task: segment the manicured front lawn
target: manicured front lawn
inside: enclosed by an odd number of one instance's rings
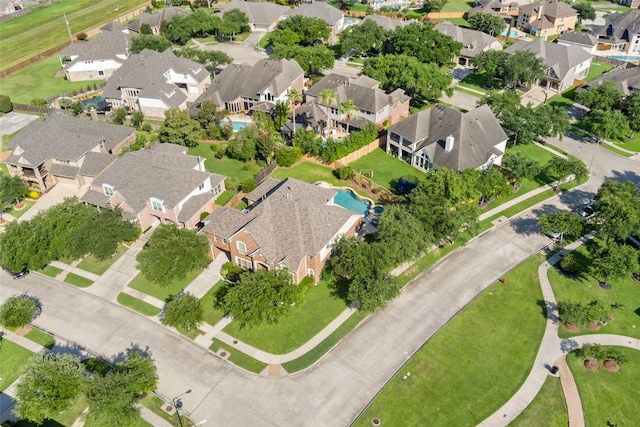
[[[207,171],[223,175],[234,179],[239,182],[253,178],[260,172],[261,168],[255,164],[250,164],[248,168],[250,170],[245,170],[246,164],[237,160],[224,157],[221,159],[216,158],[211,150],[211,144],[206,144],[202,143],[195,147],[190,149],[189,154],[205,158],[205,167]]]
[[[301,304],[297,307],[293,307],[288,315],[280,319],[279,323],[272,325],[263,325],[255,327],[248,327],[241,329],[236,322],[231,322],[223,331],[244,342],[255,347],[274,354],[283,354],[295,350],[314,336],[339,315],[346,307],[344,301],[332,295],[325,281],[321,281],[318,285],[312,288],[305,296]]]
[[[33,328],[24,336],[34,342],[44,347],[51,349],[55,345],[55,340],[53,336],[40,330],[41,329]]]
[[[65,282],[81,288],[90,287],[93,283],[93,281],[84,277],[77,275],[73,273],[68,273],[65,279],[64,280]]]
[[[388,189],[394,189],[399,178],[404,175],[411,175],[420,178],[424,176],[424,172],[421,171],[385,152],[381,147],[349,164],[355,171],[361,173],[367,170],[371,170],[373,174],[372,180],[378,184]]]
[[[31,200],[21,200],[21,203],[25,204],[25,207],[19,210],[12,208],[9,210],[4,213],[8,214],[17,219],[19,218],[31,208],[36,202],[37,201]]]
[[[590,426],[632,426],[637,425],[640,418],[640,406],[638,402],[638,380],[640,376],[640,351],[622,347],[615,348],[628,357],[628,362],[621,365],[620,370],[616,373],[609,372],[601,366],[599,370],[594,372],[586,370],[583,366],[583,362],[572,353],[568,357],[568,362],[575,379],[581,399],[585,417],[585,425]]]
[[[544,332],[545,318],[539,306],[542,295],[536,275],[539,264],[545,260],[543,256],[537,254],[506,275],[509,284],[495,284],[488,288],[441,329],[398,373],[357,420],[356,426],[370,426],[372,418],[378,418],[385,425],[476,425],[500,407],[517,391],[528,375]],[[412,374],[407,380],[402,378],[408,371]]]
[[[513,422],[509,424],[509,427],[528,427],[551,426],[564,426],[568,425],[568,418],[567,409],[559,377],[548,376],[543,386],[536,397],[526,409]]]
[[[127,249],[124,245],[120,244],[117,247],[116,251],[112,257],[106,260],[100,261],[96,259],[93,255],[89,255],[82,260],[78,265],[78,267],[86,271],[99,275],[101,275],[119,259],[122,254],[126,252]]]
[[[59,274],[63,272],[63,270],[59,268],[49,265],[47,265],[44,269],[40,270],[40,272],[50,277],[54,278]]]
[[[157,316],[162,310],[159,308],[134,297],[128,294],[124,293],[120,293],[117,298],[117,302],[126,307],[128,307],[146,316]]]
[[[591,264],[590,248],[594,247],[594,243],[592,242],[578,248],[575,252],[577,258],[580,262],[583,273],[575,277],[569,277],[563,274],[557,269],[550,269],[548,275],[558,302],[567,301],[586,304],[594,300],[600,301],[607,306],[614,304],[620,304],[624,306],[614,311],[615,320],[609,322],[596,331],[592,331],[587,327],[583,327],[577,332],[570,332],[560,325],[559,334],[561,338],[567,338],[578,335],[591,334],[617,334],[640,338],[640,317],[637,310],[640,306],[640,286],[629,276],[620,280],[612,280],[612,289],[606,290],[600,287],[597,279],[588,274],[588,270]]]
[[[4,338],[0,347],[0,360],[2,361],[0,364],[0,392],[4,391],[9,386],[21,376],[25,369],[28,361],[33,355],[31,351]]]
[[[547,100],[547,104],[554,106],[560,106],[566,109],[574,105],[575,91],[576,88],[572,86],[572,87],[559,94],[554,95]]]
[[[223,281],[219,281],[200,299],[204,312],[204,321],[211,325],[216,325],[219,321],[223,319],[224,315],[223,311],[214,307],[216,301],[215,294],[219,289],[220,286],[226,282]]]
[[[160,300],[164,301],[171,295],[177,295],[192,281],[201,273],[201,270],[194,270],[189,272],[184,279],[173,282],[167,286],[163,287],[149,281],[140,273],[129,283],[128,287],[135,289],[154,297]]]
[[[485,73],[473,72],[466,77],[457,85],[461,86],[465,86],[475,90],[480,91],[484,93],[488,90],[483,87],[487,84],[487,78]],[[498,81],[495,81],[494,89],[499,89],[497,86]]]
[[[251,372],[258,373],[262,372],[267,366],[267,364],[257,360],[230,346],[221,341],[214,338],[209,349],[215,352],[222,349],[229,353],[228,360],[232,363]]]

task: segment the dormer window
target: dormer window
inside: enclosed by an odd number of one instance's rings
[[[154,196],[150,198],[150,199],[152,210],[159,212],[165,212],[165,209],[163,203],[163,198],[160,196]]]
[[[105,196],[112,197],[114,193],[114,187],[112,184],[108,183],[104,183],[102,186]]]

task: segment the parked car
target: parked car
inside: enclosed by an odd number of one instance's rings
[[[587,205],[579,212],[579,214],[583,220],[583,221],[587,222],[591,220],[595,215],[595,208],[594,203],[591,203]]]
[[[10,274],[11,274],[14,280],[16,279],[20,279],[28,275],[30,271],[26,268],[23,269],[23,270],[16,272],[15,272],[8,268],[2,268],[6,271]]]

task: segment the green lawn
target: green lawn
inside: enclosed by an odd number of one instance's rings
[[[349,164],[356,172],[361,172],[370,168],[373,172],[372,180],[378,184],[388,189],[394,189],[399,178],[404,175],[412,175],[420,178],[424,176],[423,172],[387,153],[381,147]]]
[[[625,137],[621,139],[605,138],[618,146],[626,149],[631,151],[640,152],[640,132],[634,132],[634,139],[629,139]],[[585,115],[581,120],[576,121],[575,125],[580,128],[585,130],[591,132],[591,127]]]
[[[117,298],[117,302],[126,307],[128,307],[146,316],[157,316],[162,310],[159,308],[125,293],[120,293]]]
[[[19,218],[31,208],[36,202],[37,201],[24,199],[20,201],[26,205],[23,209],[17,210],[12,207],[11,206],[10,210],[6,211],[5,214],[8,214],[17,219]]]
[[[44,269],[40,270],[40,272],[50,277],[54,278],[59,274],[63,272],[63,270],[59,268],[49,265],[47,265]]]
[[[559,377],[548,376],[542,388],[538,394],[528,407],[508,426],[511,427],[528,427],[551,426],[568,426],[568,417],[566,405]]]
[[[68,273],[65,279],[64,280],[65,282],[81,288],[89,287],[90,286],[94,283],[93,281],[89,279],[73,273]]]
[[[257,46],[263,49],[266,49],[269,45],[271,42],[271,35],[270,33],[266,33],[257,44]]]
[[[56,78],[55,74],[63,69],[57,56],[53,56],[42,61],[16,74],[4,79],[0,80],[0,93],[10,96],[12,101],[18,103],[30,104],[31,100],[35,98],[41,98],[45,99],[84,88],[88,86],[86,85],[102,82],[98,80],[94,81],[70,82],[61,77]]]
[[[238,195],[238,190],[227,190],[221,194],[215,201],[215,205],[216,204],[220,206],[225,206],[237,193]]]
[[[93,255],[89,255],[82,260],[78,265],[78,268],[82,269],[89,272],[99,275],[101,275],[119,259],[121,255],[125,253],[127,249],[123,244],[119,244],[114,255],[110,258],[106,260],[100,261],[96,259]]]
[[[234,348],[214,338],[209,349],[215,352],[222,349],[228,352],[229,356],[228,360],[232,363],[251,372],[258,373],[262,372],[267,366],[267,364],[257,360]]]
[[[6,339],[3,339],[0,348],[0,360],[2,361],[0,364],[0,392],[4,391],[6,388],[19,378],[25,370],[27,362],[33,355],[33,353],[25,348]]]
[[[356,426],[368,426],[373,418],[379,418],[383,425],[476,425],[504,404],[520,387],[529,373],[545,329],[545,317],[539,305],[542,295],[538,280],[534,279],[539,265],[545,258],[537,254],[506,275],[509,284],[495,284],[488,288],[449,322],[398,372],[356,422]],[[405,380],[403,376],[409,371],[412,375]]]
[[[615,320],[602,327],[597,331],[591,331],[588,327],[583,327],[577,332],[570,332],[561,326],[559,333],[560,337],[565,338],[586,334],[619,334],[640,338],[640,327],[633,328],[633,325],[640,326],[640,315],[638,309],[640,305],[640,287],[630,276],[619,280],[612,280],[612,289],[606,290],[600,287],[597,279],[588,274],[581,274],[574,278],[560,273],[558,269],[550,269],[548,275],[558,302],[565,301],[588,303],[593,300],[598,300],[607,305],[618,303],[624,306],[614,312]],[[589,250],[595,246],[593,242],[578,248],[575,253],[582,266],[582,270],[587,272],[591,263]]]
[[[314,183],[318,181],[323,181],[335,186],[342,187],[350,187],[359,194],[368,197],[366,194],[350,185],[348,182],[342,181],[334,176],[331,168],[319,164],[308,162],[303,162],[293,167],[287,168],[279,167],[272,173],[271,177],[278,179],[283,180],[289,177],[310,183]]]
[[[237,160],[224,157],[221,160],[216,158],[211,150],[211,144],[199,144],[198,146],[189,150],[189,154],[199,156],[205,158],[205,168],[210,172],[214,172],[234,179],[239,182],[252,178],[259,173],[261,168],[255,164],[251,164],[248,170],[244,170],[246,164]]]
[[[63,14],[65,14],[71,30],[73,34],[107,23],[116,18],[145,4],[148,0],[113,0],[97,2],[90,0],[76,0],[72,1],[58,2],[52,5],[33,10],[26,15],[9,20],[0,24],[0,32],[2,36],[2,52],[3,58],[0,69],[3,70],[23,60],[33,57],[39,53],[57,46],[69,40],[68,34]],[[4,90],[0,91],[5,94]]]
[[[201,270],[196,269],[188,273],[184,279],[173,282],[167,286],[162,287],[149,281],[140,273],[129,283],[128,287],[135,289],[154,297],[160,300],[164,301],[171,295],[177,295],[192,281],[201,273]]]
[[[459,86],[468,87],[475,90],[479,91],[485,94],[487,90],[483,86],[487,84],[487,79],[486,74],[482,73],[473,72],[466,77],[458,84]],[[498,89],[497,85],[494,89]],[[495,83],[498,84],[497,80]]]
[[[55,345],[55,341],[53,336],[40,330],[41,329],[33,328],[24,336],[34,342],[44,347],[51,349]]]
[[[474,3],[472,1],[462,0],[449,0],[444,6],[440,12],[465,12],[470,9]]]
[[[225,283],[224,281],[219,281],[200,299],[201,305],[204,310],[204,321],[211,325],[216,325],[219,321],[223,319],[224,313],[222,310],[214,308],[216,300],[215,295],[221,285]]]
[[[254,327],[248,327],[241,329],[236,322],[231,322],[223,331],[248,344],[265,351],[276,354],[283,354],[295,350],[314,336],[338,316],[341,312],[347,308],[343,300],[331,294],[326,282],[322,281],[307,293],[299,306],[292,308],[289,314],[274,325],[262,325]]]
[[[463,27],[469,27],[469,24],[467,20],[463,18],[444,18],[443,21],[448,21],[456,25]]]
[[[180,426],[177,413],[175,413],[171,416],[166,413],[161,407],[167,404],[167,403],[154,394],[150,393],[140,401],[141,404],[152,411],[152,412],[172,425],[177,427]],[[187,420],[182,422],[184,422],[186,426],[190,426],[194,424]]]
[[[572,353],[568,356],[568,363],[574,376],[582,402],[582,406],[585,414],[585,425],[590,426],[632,426],[637,425],[640,418],[640,406],[638,402],[638,380],[640,376],[640,352],[636,350],[620,347],[615,348],[628,357],[628,362],[621,365],[620,371],[616,373],[609,372],[601,366],[599,370],[595,372],[589,371],[584,368],[581,360]]]
[[[575,91],[576,88],[573,86],[566,90],[561,93],[554,95],[546,101],[548,105],[554,106],[558,105],[566,109],[574,105]]]
[[[590,67],[589,72],[585,80],[585,81],[589,81],[597,77],[614,68],[614,65],[606,63],[593,62]]]

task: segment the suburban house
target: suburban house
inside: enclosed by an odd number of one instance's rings
[[[34,121],[27,126],[7,144],[11,153],[4,161],[11,176],[19,175],[28,185],[43,193],[58,183],[72,184],[78,187],[88,184],[104,169],[115,160],[122,149],[135,141],[135,130],[128,127],[72,117],[62,114],[54,114],[42,121]]]
[[[164,118],[164,112],[169,109],[174,108],[186,109],[191,102],[204,93],[211,82],[210,74],[203,65],[182,57],[178,57],[169,49],[161,52],[145,49],[138,54],[131,55],[127,60],[112,76],[107,82],[103,92],[103,98],[115,108],[123,107],[129,110],[141,110],[147,117]]]
[[[87,41],[74,42],[58,53],[67,80],[71,82],[104,79],[108,79],[116,70],[120,68],[129,56],[130,35],[121,32],[104,31]],[[65,61],[66,57],[70,59]]]
[[[624,98],[635,92],[640,92],[640,67],[633,67],[625,68],[619,65],[619,67],[609,71],[577,88],[575,93],[579,93],[586,88],[593,87],[600,85],[606,81],[611,81],[615,82],[616,86],[621,92]]]
[[[502,51],[503,44],[500,40],[483,32],[454,25],[446,20],[435,25],[435,29],[441,33],[449,36],[463,44],[460,54],[456,61],[461,65],[466,66],[472,66],[474,57],[481,53],[490,50]]]
[[[110,206],[122,208],[124,218],[137,221],[143,230],[160,223],[174,223],[189,229],[196,228],[203,213],[211,213],[214,209],[214,201],[225,190],[224,181],[225,177],[205,170],[203,158],[187,154],[185,147],[172,144],[159,144],[153,148],[126,153],[95,178],[81,200],[87,203],[102,207]]]
[[[329,26],[331,31],[327,43],[331,45],[335,44],[338,40],[338,34],[346,28],[344,13],[340,10],[326,2],[320,1],[316,1],[314,2],[301,4],[298,8],[291,9],[286,13],[286,17],[297,15],[312,18],[318,18],[324,20]]]
[[[545,63],[547,67],[545,75],[538,83],[551,91],[561,92],[574,85],[574,82],[584,79],[588,74],[592,60],[592,56],[580,47],[574,46],[566,46],[559,44],[548,42],[541,39],[537,39],[531,42],[523,41],[517,42],[505,49],[505,53],[512,54],[520,50],[529,50],[535,53],[536,57],[541,58]]]
[[[437,104],[432,107],[411,116],[404,120],[389,127],[387,131],[386,152],[410,164],[416,168],[425,171],[435,167],[444,167],[458,171],[473,168],[485,170],[493,165],[501,165],[508,137],[491,111],[488,105],[483,105],[465,113],[456,109]]]
[[[402,27],[410,24],[412,20],[406,20],[396,19],[389,17],[381,15],[368,15],[358,23],[362,24],[366,21],[372,21],[388,31],[393,31],[399,27]]]
[[[273,31],[278,23],[289,9],[282,5],[265,1],[259,2],[240,0],[231,0],[222,10],[222,16],[226,10],[238,9],[246,14],[248,18],[251,31],[261,30],[262,31]]]
[[[580,31],[578,32],[573,31],[562,34],[557,40],[556,38],[556,43],[565,46],[576,46],[581,48],[587,52],[592,55],[596,53],[597,47],[598,42],[596,37],[589,33]]]
[[[613,50],[630,54],[640,54],[640,10],[634,10],[623,13],[615,12],[605,16],[605,24],[601,26],[593,27],[592,30],[594,34],[598,39],[598,50]]]
[[[364,75],[358,76],[354,78],[332,73],[315,84],[305,93],[307,103],[314,102],[321,106],[326,110],[326,106],[320,98],[320,92],[325,89],[332,89],[336,96],[335,102],[329,106],[328,117],[330,127],[338,127],[346,129],[348,121],[346,115],[340,112],[340,106],[343,101],[352,100],[357,108],[354,116],[348,126],[360,129],[370,122],[381,128],[385,123],[390,124],[396,123],[409,115],[409,107],[410,97],[401,89],[397,89],[388,94],[383,90],[378,88],[380,82]]]
[[[326,108],[319,105],[315,99],[311,99],[289,113],[288,120],[283,126],[281,131],[284,136],[291,138],[294,136],[294,127],[293,116],[295,113],[295,128],[298,130],[312,131],[317,134],[321,132],[327,122]]]
[[[634,9],[640,8],[640,0],[620,0],[619,3],[622,6],[628,7]]]
[[[0,0],[0,16],[8,15],[14,13],[18,10],[22,9],[22,0]]]
[[[188,16],[190,12],[179,7],[166,7],[161,9],[156,13],[151,13],[145,12],[140,15],[139,18],[126,25],[126,29],[133,35],[137,35],[141,33],[141,27],[145,24],[149,26],[152,34],[158,36],[161,32],[161,26],[163,21],[171,21],[175,15]]]
[[[568,4],[557,0],[542,0],[537,3],[533,3],[520,7],[516,26],[523,30],[540,37],[544,37],[573,30],[576,26],[578,18],[578,12]]]
[[[265,111],[271,111],[277,101],[288,102],[287,96],[290,90],[295,89],[301,94],[304,86],[304,71],[296,61],[292,59],[273,60],[263,59],[254,65],[240,64],[230,64],[214,79],[211,85],[196,101],[190,108],[190,113],[193,117],[198,113],[201,103],[206,100],[212,101],[219,110],[227,109],[231,113],[237,113],[243,111],[249,111],[256,108]]]
[[[532,3],[532,0],[477,0],[474,7],[468,11],[468,18],[477,12],[488,13],[501,16],[517,16],[520,7]]]
[[[244,211],[228,208],[219,208],[206,218],[203,231],[211,241],[214,260],[224,252],[234,264],[248,270],[267,269],[271,270],[288,268],[296,285],[308,275],[318,282],[323,267],[331,253],[333,244],[343,236],[353,236],[362,220],[362,216],[335,204],[334,199],[337,191],[306,183],[292,178],[281,181],[269,178],[246,196],[251,206]]]

